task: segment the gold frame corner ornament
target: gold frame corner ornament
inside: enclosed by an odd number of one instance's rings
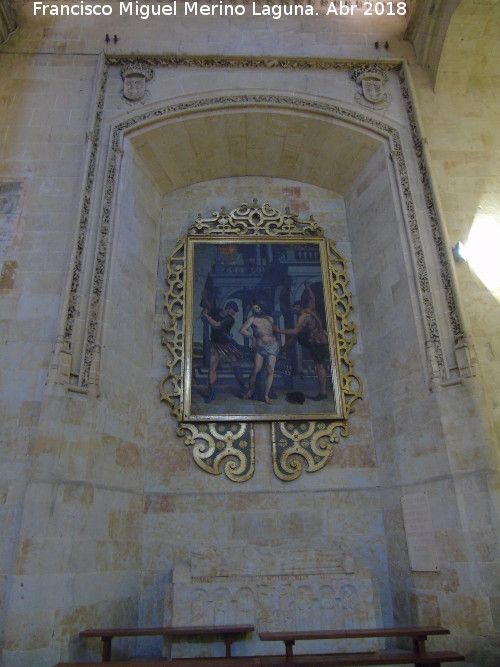
[[[251,479],[255,468],[255,453],[253,421],[271,421],[272,462],[274,474],[283,481],[290,481],[300,476],[305,467],[309,473],[323,468],[332,457],[333,445],[348,434],[348,420],[354,401],[362,397],[362,382],[355,372],[351,352],[356,342],[356,324],[350,320],[352,305],[346,262],[331,239],[326,238],[312,216],[307,220],[301,220],[287,209],[283,213],[266,202],[260,205],[255,198],[251,205],[244,203],[229,212],[224,208],[203,219],[200,213],[184,238],[179,240],[172,254],[167,258],[166,285],[164,304],[167,316],[161,328],[161,341],[167,351],[167,374],[161,379],[160,400],[166,402],[179,425],[177,432],[192,449],[193,461],[204,471],[214,475],[224,472],[230,481],[241,482]],[[293,243],[313,241],[323,247],[325,289],[332,298],[328,305],[332,358],[332,383],[336,394],[335,413],[288,416],[283,414],[251,415],[191,414],[188,398],[192,355],[186,348],[190,339],[193,322],[191,310],[192,272],[190,247],[198,240],[234,243],[236,238],[245,244],[253,238],[256,243],[275,242]]]
[[[291,481],[299,477],[307,465],[306,472],[314,472],[323,468],[333,456],[333,445],[340,443],[340,436],[348,436],[348,424],[344,421],[326,421],[324,422],[276,422],[272,424],[272,450],[273,472],[280,479],[284,481]]]
[[[255,450],[252,424],[246,424],[210,423],[202,424],[180,423],[177,432],[179,436],[184,437],[185,444],[193,447],[193,459],[198,466],[207,473],[218,475],[223,471],[230,480],[236,482],[245,482],[253,476],[255,467]]]

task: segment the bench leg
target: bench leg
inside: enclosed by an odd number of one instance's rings
[[[103,637],[101,638],[102,644],[102,662],[111,662],[111,647],[112,637]]]
[[[286,656],[285,660],[291,662],[293,659],[293,645],[295,644],[295,640],[285,640],[285,650]]]

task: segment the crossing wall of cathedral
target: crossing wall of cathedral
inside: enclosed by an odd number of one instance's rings
[[[489,217],[498,213],[493,163],[498,155],[495,108],[499,93],[472,76],[470,89],[434,91],[402,35],[405,22],[388,17],[340,22],[317,17],[299,19],[255,19],[188,17],[164,24],[134,18],[78,20],[31,16],[31,3],[17,2],[20,28],[2,47],[0,204],[4,351],[2,386],[4,447],[1,469],[2,528],[1,567],[4,664],[48,666],[60,660],[99,657],[100,643],[84,643],[76,637],[85,626],[158,625],[171,619],[168,592],[175,568],[194,553],[219,547],[302,551],[312,543],[319,549],[340,548],[371,581],[375,624],[441,623],[452,629],[450,648],[467,651],[470,664],[486,664],[498,618],[498,532],[496,482],[498,305],[494,294],[464,265],[449,268],[474,364],[454,341],[440,255],[399,71],[388,72],[389,105],[379,109],[359,104],[360,89],[346,68],[299,68],[296,63],[206,64],[157,65],[138,102],[125,98],[121,67],[99,54],[229,54],[376,60],[375,41],[391,43],[387,56],[409,60],[414,102],[435,191],[444,251],[466,234],[479,204]],[[177,422],[159,398],[159,383],[165,372],[165,349],[161,342],[165,259],[200,211],[204,216],[255,198],[308,217],[311,213],[347,259],[358,339],[352,355],[365,389],[349,421],[350,435],[335,446],[331,460],[324,469],[285,483],[272,474],[269,425],[257,423],[255,476],[241,485],[200,471],[176,430]],[[437,571],[412,571],[401,501],[418,494],[430,503],[433,533],[427,547],[437,553]],[[117,643],[117,655],[159,653],[159,641]],[[87,343],[96,336],[98,353],[86,367]],[[394,135],[400,136],[403,163],[395,150]],[[111,143],[120,124],[118,151]],[[120,41],[105,43],[106,32]]]

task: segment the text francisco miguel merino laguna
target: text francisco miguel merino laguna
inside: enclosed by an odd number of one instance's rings
[[[206,4],[194,1],[177,2],[176,0],[167,3],[157,2],[150,4],[142,3],[137,0],[133,2],[118,2],[114,3],[120,15],[137,16],[144,19],[156,16],[196,15],[209,16],[241,16],[246,14],[247,8],[244,4],[227,4],[222,0],[217,3]],[[107,16],[114,13],[112,4],[89,3],[82,0],[78,3],[49,3],[34,1],[33,6],[33,15],[80,16]],[[289,5],[283,4],[275,5],[252,2],[249,13],[254,16],[270,16],[276,20],[284,16],[310,16],[318,14],[312,5],[305,5],[299,4]],[[325,14],[344,15],[353,13],[354,6],[348,1],[340,3],[330,2],[326,9]]]

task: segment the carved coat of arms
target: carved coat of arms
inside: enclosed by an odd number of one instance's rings
[[[353,72],[352,78],[359,87],[355,95],[355,100],[360,104],[367,107],[375,109],[386,109],[391,100],[390,93],[384,89],[387,82],[387,74],[382,70],[376,66],[367,68],[365,67],[359,68]]]
[[[125,99],[131,102],[137,102],[143,99],[146,93],[146,83],[152,79],[154,74],[153,68],[141,62],[132,62],[122,67],[121,72],[123,83],[123,95]]]

